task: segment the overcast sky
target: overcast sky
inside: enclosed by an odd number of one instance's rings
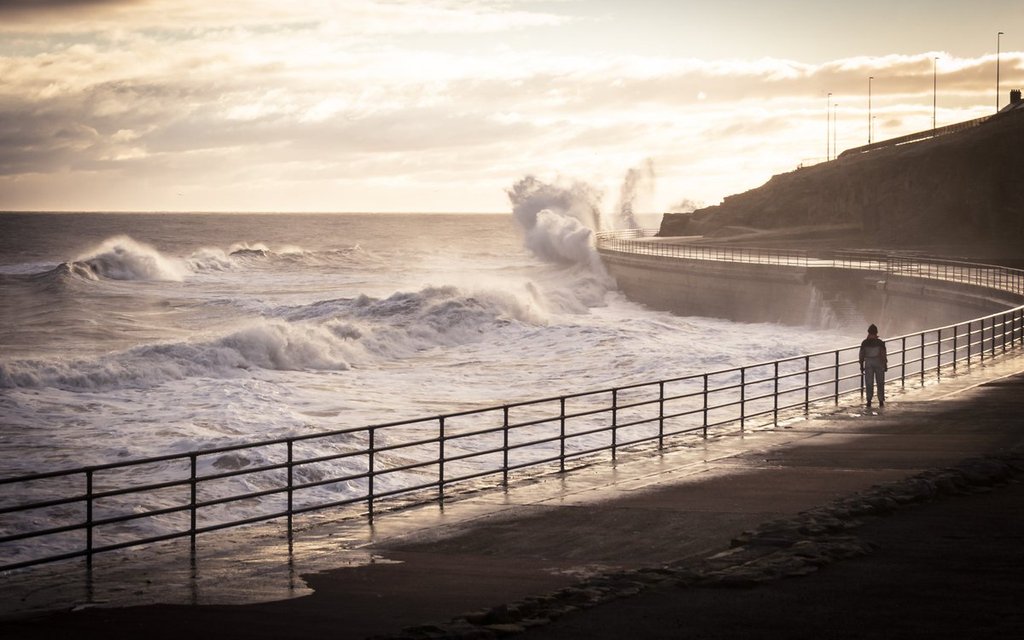
[[[605,207],[615,206],[623,176],[634,167],[653,168],[655,190],[641,208],[663,212],[686,200],[712,204],[804,163],[823,159],[834,138],[840,150],[868,142],[868,81],[875,141],[932,127],[933,114],[939,127],[995,112],[997,41],[1003,106],[1011,89],[1024,86],[1024,12],[1020,0],[866,0],[838,3],[815,0],[413,0],[234,0],[0,0],[0,210],[346,211],[508,212],[507,188],[524,175],[584,181],[603,191]]]

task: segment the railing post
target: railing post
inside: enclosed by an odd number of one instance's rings
[[[973,332],[973,324],[970,320],[967,324],[967,350],[966,363],[969,370],[971,363],[972,352]]]
[[[664,448],[664,408],[665,402],[664,381],[659,381],[659,412],[658,419],[659,425],[658,446],[659,450]]]
[[[1010,310],[1010,350],[1014,349],[1016,346],[1017,324],[1017,310]]]
[[[369,522],[373,524],[374,518],[375,488],[375,437],[376,429],[370,428],[368,431],[368,488],[367,497]]]
[[[708,387],[708,374],[704,373],[703,378],[703,438],[706,439],[708,432],[708,414],[709,410]]]
[[[924,386],[925,378],[925,332],[920,332],[920,346],[921,360],[920,375],[922,387]]]
[[[190,539],[191,551],[194,553],[196,549],[197,523],[197,456],[196,452],[190,455]]]
[[[612,456],[612,461],[616,460],[617,452],[617,394],[618,388],[612,390],[612,444],[611,448]]]
[[[779,363],[777,359],[774,363],[774,380],[773,403],[773,425],[777,427],[778,425],[779,397]]]
[[[93,525],[94,516],[93,493],[93,470],[89,468],[86,472],[86,567],[91,570],[92,566],[94,526]]]
[[[741,366],[740,371],[740,421],[741,431],[745,430],[745,396],[746,378],[745,374],[746,368]]]
[[[804,357],[805,363],[805,382],[804,386],[805,396],[805,415],[809,413],[810,379],[810,359],[809,355]]]
[[[510,437],[509,428],[509,408],[506,404],[503,408],[503,444],[502,449],[503,453],[502,476],[502,485],[508,487],[509,465],[509,441]],[[562,469],[564,472],[564,409],[562,413],[563,417],[562,422],[563,427],[562,450]]]
[[[941,358],[943,345],[942,340],[942,332],[941,327],[938,331],[937,339],[936,366],[937,381],[941,381]]]
[[[563,474],[565,470],[566,438],[566,399],[563,395],[560,399],[560,470]],[[507,468],[507,462],[505,466]]]
[[[954,325],[953,346],[953,358],[952,363],[954,375],[957,372],[959,355],[958,350],[959,347],[958,342],[959,325]]]
[[[287,484],[287,527],[288,539],[291,540],[293,536],[293,446],[293,442],[290,438],[287,442],[287,466],[286,470]]]
[[[439,503],[443,505],[444,499],[445,469],[445,420],[444,416],[439,416],[439,434],[438,439],[439,449],[438,468],[438,497]]]
[[[979,350],[980,362],[984,364],[985,358],[985,323],[983,317],[980,321],[979,340]]]
[[[1018,336],[1020,332],[1020,324],[1021,313],[1018,311],[1014,311],[1013,316],[1011,320],[1012,324],[1012,329],[1013,347],[1016,348],[1018,343]]]
[[[837,406],[838,404],[840,392],[840,355],[839,350],[835,350],[835,381],[834,402]]]

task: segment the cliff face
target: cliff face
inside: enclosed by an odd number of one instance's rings
[[[975,128],[932,139],[859,154],[778,175],[759,188],[724,199],[723,203],[687,214],[665,214],[659,236],[697,235],[724,236],[730,228],[778,232],[796,228],[832,228],[855,232],[857,247],[917,248],[932,246],[988,247],[992,251],[1023,253],[1024,227],[1024,109],[1000,114]]]

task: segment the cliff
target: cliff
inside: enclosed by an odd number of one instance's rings
[[[659,236],[704,236],[703,241],[736,241],[768,245],[788,244],[864,248],[935,249],[951,255],[1023,257],[1024,219],[1024,108],[998,114],[975,128],[917,142],[852,155],[775,176],[760,188],[725,198],[724,203],[687,214],[665,214]]]

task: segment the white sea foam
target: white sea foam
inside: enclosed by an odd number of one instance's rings
[[[591,232],[612,223],[600,219],[594,190],[582,185],[557,186],[526,179],[513,189],[516,221],[493,217],[262,216],[258,218],[201,216],[64,217],[60,231],[25,240],[35,253],[3,258],[35,266],[8,270],[17,275],[46,267],[52,274],[0,278],[3,299],[25,299],[23,321],[0,326],[0,351],[0,429],[6,473],[11,475],[373,424],[670,377],[812,351],[842,341],[835,333],[669,316],[631,303],[615,292],[596,259]],[[261,464],[262,451],[203,459],[204,470],[224,470]],[[160,237],[159,252],[143,243]],[[344,497],[349,487],[324,488]],[[257,490],[263,480],[240,478]],[[173,223],[187,235],[167,233]],[[150,518],[132,526],[150,527]]]
[[[137,241],[125,235],[121,235],[106,240],[99,246],[80,255],[74,262],[86,265],[91,272],[103,278],[118,280],[135,280],[178,281],[183,279],[185,272],[184,266],[179,261],[168,258],[151,246]]]
[[[513,208],[513,215],[523,230],[525,246],[539,258],[554,263],[584,265],[596,274],[605,275],[604,270],[594,246],[594,232],[602,229],[602,219],[599,207],[599,195],[591,186],[578,182],[565,185],[544,183],[531,175],[516,182],[508,192]]]
[[[273,318],[251,320],[221,336],[206,340],[145,345],[124,352],[83,359],[19,360],[0,363],[0,387],[43,388],[90,390],[146,387],[190,377],[233,376],[249,370],[290,371],[345,371],[354,357],[363,365],[404,358],[432,348],[457,346],[477,341],[511,323],[544,324],[548,316],[540,311],[540,307],[510,293],[494,292],[465,293],[455,287],[430,288],[417,292],[397,293],[383,300],[364,296],[279,308]],[[579,299],[553,301],[556,306],[567,307],[582,305]]]

